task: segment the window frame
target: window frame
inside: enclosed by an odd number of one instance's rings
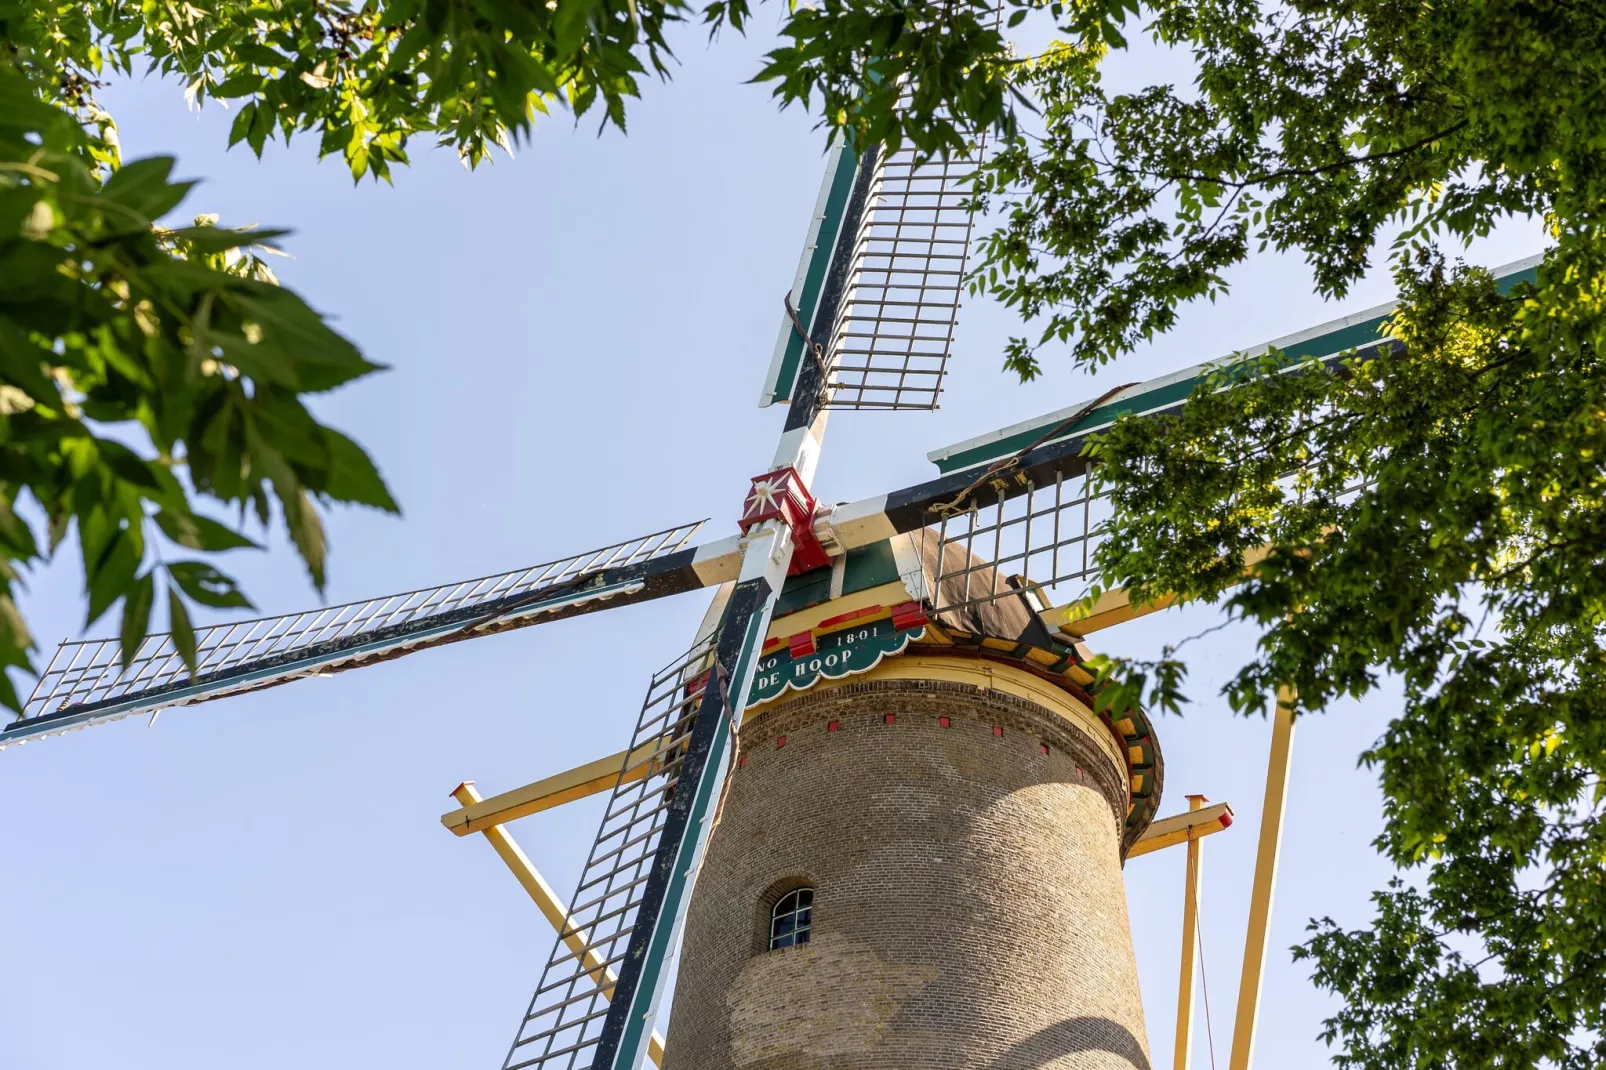
[[[791,888],[776,898],[768,910],[768,924],[764,945],[766,951],[776,951],[810,944],[812,935],[815,889],[806,883]],[[777,933],[777,926],[784,921],[791,923],[785,932]],[[798,920],[801,915],[803,920],[800,925]]]

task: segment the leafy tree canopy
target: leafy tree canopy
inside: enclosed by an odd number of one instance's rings
[[[1007,0],[1001,21],[983,1],[823,0],[784,12],[783,41],[758,74],[784,103],[805,102],[850,136],[951,150],[986,128],[996,147],[977,194],[998,218],[972,282],[1017,309],[1030,332],[1010,343],[1005,365],[1030,379],[1050,351],[1098,367],[1173,326],[1183,303],[1224,293],[1228,270],[1263,249],[1302,254],[1323,294],[1337,298],[1383,259],[1394,267],[1403,305],[1388,329],[1400,345],[1330,374],[1266,361],[1261,377],[1224,376],[1174,420],[1123,422],[1096,446],[1115,513],[1099,557],[1108,583],[1220,603],[1262,633],[1226,692],[1235,709],[1258,712],[1278,683],[1295,687],[1304,713],[1374,690],[1386,673],[1404,682],[1404,705],[1364,760],[1379,770],[1389,825],[1377,845],[1406,878],[1377,893],[1373,923],[1353,931],[1320,921],[1299,953],[1343,1003],[1325,1029],[1340,1064],[1367,1068],[1592,1067],[1606,1060],[1606,718],[1601,712],[1606,591],[1606,376],[1598,356],[1605,298],[1606,9],[1583,0]],[[253,148],[306,131],[359,175],[386,178],[420,136],[455,147],[471,165],[558,108],[620,126],[643,77],[667,71],[673,23],[741,30],[753,14],[746,0],[630,0],[157,3],[36,5],[0,0],[0,274],[0,454],[7,584],[76,526],[95,615],[122,598],[125,640],[142,633],[154,596],[150,546],[159,538],[204,555],[245,541],[192,508],[198,495],[281,515],[319,578],[318,499],[395,507],[361,450],[308,415],[301,399],[373,369],[303,303],[264,278],[249,235],[202,224],[169,232],[151,226],[184,196],[162,160],[118,166],[114,127],[92,96],[102,72],[154,67],[182,77],[195,99],[229,98],[238,110],[231,137]],[[1514,215],[1541,219],[1552,240],[1535,282],[1506,293],[1443,254]],[[1176,58],[1174,80],[1122,93],[1106,84],[1108,54],[1142,31]],[[1111,695],[1177,708],[1186,666],[1176,652],[1153,664],[1111,663]],[[183,596],[225,605],[244,597],[200,560],[163,570],[181,636]],[[1016,55],[1003,35],[1026,21],[1061,38],[1038,54]],[[27,633],[7,599],[0,656],[23,665]],[[50,522],[38,532],[10,506],[26,491]],[[1270,554],[1245,581],[1242,553],[1268,545]]]
[[[1298,953],[1342,1003],[1323,1034],[1350,1068],[1595,1067],[1606,1061],[1606,539],[1606,216],[1605,7],[1557,0],[1463,0],[1450,4],[1371,0],[1174,0],[1141,5],[1145,29],[1177,56],[1186,80],[1116,94],[1105,87],[1101,40],[1078,39],[1030,58],[1013,78],[1042,110],[1041,130],[1005,139],[982,193],[1005,220],[986,243],[977,283],[1017,308],[1037,330],[1012,342],[1006,363],[1028,379],[1051,346],[1091,368],[1174,326],[1180,304],[1226,291],[1226,270],[1264,249],[1303,254],[1322,293],[1339,298],[1378,261],[1392,264],[1402,304],[1387,330],[1398,344],[1329,374],[1266,357],[1257,376],[1221,373],[1173,420],[1124,420],[1094,448],[1115,510],[1099,558],[1106,584],[1220,603],[1262,634],[1225,691],[1234,709],[1261,712],[1280,683],[1292,686],[1305,713],[1376,690],[1386,673],[1404,683],[1403,707],[1362,761],[1380,772],[1387,825],[1376,846],[1405,876],[1376,894],[1373,924],[1351,931],[1321,920]],[[1445,254],[1514,215],[1539,219],[1551,238],[1535,282],[1502,294],[1485,272],[1447,263]],[[1111,663],[1112,699],[1177,708],[1186,666],[1176,650],[1154,664]],[[1271,556],[1243,583],[1244,552],[1264,547]]]

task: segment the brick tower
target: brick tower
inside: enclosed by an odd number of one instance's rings
[[[1146,724],[1138,714],[1114,723],[1093,713],[1074,652],[1045,638],[1033,644],[1025,603],[1013,601],[978,614],[938,613],[898,652],[865,669],[863,638],[854,651],[862,667],[751,707],[742,724],[737,762],[688,914],[664,1070],[1042,1070],[1150,1068],[1120,866],[1158,801],[1160,763]],[[779,670],[826,662],[830,623],[869,612],[841,596],[776,623]],[[788,628],[814,624],[801,642]]]

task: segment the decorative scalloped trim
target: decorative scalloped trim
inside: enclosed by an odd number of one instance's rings
[[[860,668],[851,668],[835,675],[823,670],[812,675],[807,682],[799,685],[789,680],[782,685],[781,690],[771,696],[756,703],[749,703],[746,709],[778,700],[790,692],[801,693],[810,690],[823,679],[838,680],[868,672],[880,665],[885,658],[900,655],[906,651],[910,643],[923,637],[926,631],[925,626],[897,633],[899,640],[898,644],[891,649],[880,651],[870,663]]]

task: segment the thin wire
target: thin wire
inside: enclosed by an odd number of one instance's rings
[[[1205,960],[1205,950],[1203,944],[1201,919],[1199,918],[1196,901],[1195,906],[1195,938],[1199,949],[1200,973],[1205,1007],[1208,1048],[1212,1070],[1216,1068],[1207,974]],[[1190,879],[1190,887],[1198,887],[1194,881]],[[1194,878],[1197,874],[1190,874],[1190,878]]]

